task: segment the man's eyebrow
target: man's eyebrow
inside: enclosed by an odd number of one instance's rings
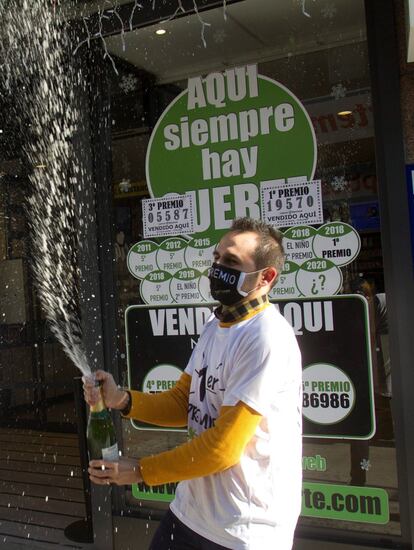
[[[226,261],[231,261],[240,262],[240,258],[236,255],[232,253],[227,251],[220,255],[220,254],[217,248],[215,248],[213,252],[213,256],[215,259],[218,258],[224,259]]]
[[[240,260],[240,258],[236,255],[230,252],[226,252],[222,255],[222,259],[223,258],[227,260],[231,260],[239,262]]]

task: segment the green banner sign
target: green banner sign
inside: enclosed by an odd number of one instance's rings
[[[133,497],[139,500],[158,502],[170,502],[173,500],[177,483],[171,483],[163,485],[151,487],[144,484],[143,482],[139,484],[132,484],[132,491]]]
[[[278,180],[312,180],[316,164],[316,141],[312,123],[301,102],[282,84],[257,73],[257,65],[248,65],[210,74],[205,77],[194,77],[189,79],[187,88],[171,102],[159,119],[152,133],[147,152],[146,163],[146,173],[149,190],[153,197],[160,197],[173,192],[180,194],[192,193],[196,215],[196,232],[199,237],[208,236],[216,243],[235,217],[249,216],[260,220],[260,183]]]
[[[308,482],[304,482],[302,488],[302,506],[301,515],[307,517],[366,523],[384,524],[389,522],[389,501],[387,492],[383,489],[367,487],[358,487],[345,485],[327,484]],[[163,502],[169,502],[173,500],[177,484],[172,483],[156,487],[149,487],[144,484],[136,484],[132,486],[133,495],[136,499]]]
[[[388,495],[386,491],[378,488],[362,487],[304,482],[302,490],[302,516],[366,523],[386,524],[389,520],[389,506]]]

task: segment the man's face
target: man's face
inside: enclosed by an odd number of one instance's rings
[[[220,265],[241,271],[247,273],[251,273],[251,275],[247,276],[241,288],[245,292],[255,291],[254,296],[252,293],[251,298],[255,297],[257,293],[261,293],[259,288],[262,277],[263,271],[257,272],[257,267],[254,258],[255,251],[259,241],[258,235],[253,232],[245,232],[241,233],[235,232],[229,232],[223,236],[213,254],[214,261]]]
[[[241,300],[243,296],[249,296],[249,299],[257,298],[268,293],[274,282],[277,275],[277,271],[275,267],[269,266],[258,270],[254,257],[260,241],[259,237],[255,232],[249,231],[243,232],[231,231],[223,236],[213,254],[214,262],[220,266],[246,273],[242,286],[236,292],[236,299],[238,294]],[[227,305],[234,303],[233,301],[227,301]],[[216,298],[226,304],[226,302],[218,297]],[[214,291],[218,292],[217,285]],[[228,295],[233,300],[234,294],[232,296]]]
[[[235,232],[230,232],[225,234],[218,244],[213,254],[214,260],[218,264],[245,272],[255,272],[257,269],[254,259],[254,255],[258,242],[259,238],[257,234],[253,232],[245,232],[241,233]]]

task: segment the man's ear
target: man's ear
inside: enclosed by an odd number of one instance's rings
[[[263,282],[266,284],[272,284],[277,276],[278,272],[275,267],[271,266],[267,268],[262,272]]]

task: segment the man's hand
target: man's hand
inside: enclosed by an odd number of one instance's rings
[[[95,378],[84,376],[82,377],[85,400],[91,406],[95,405],[100,400],[100,389],[95,386],[95,381],[102,381],[102,391],[105,404],[108,408],[120,410],[124,408],[127,402],[128,398],[127,392],[118,388],[111,374],[102,370],[95,371]]]
[[[143,481],[140,471],[138,459],[124,457],[120,457],[119,462],[110,462],[102,460],[94,460],[90,461],[88,470],[90,479],[93,483],[100,485],[107,485],[111,484],[120,485],[129,485],[135,483],[139,483]]]

